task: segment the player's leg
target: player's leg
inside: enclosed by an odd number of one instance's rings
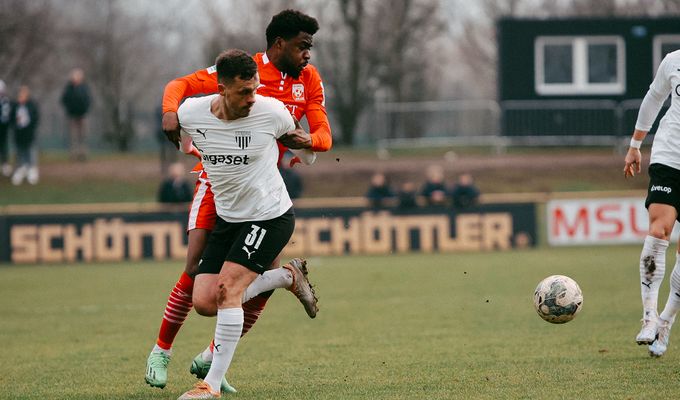
[[[237,224],[230,224],[233,229],[239,228],[236,240],[227,240],[222,243],[232,243],[226,261],[220,271],[217,281],[217,289],[216,304],[218,309],[214,343],[213,361],[205,378],[205,385],[199,383],[194,390],[185,393],[180,399],[209,398],[200,396],[219,396],[218,388],[230,364],[241,334],[244,318],[241,305],[244,292],[257,276],[266,272],[262,265],[270,265],[289,240],[294,228],[294,216],[290,213],[268,221],[260,221]],[[214,268],[213,258],[209,256],[213,248],[220,243],[213,233],[204,256],[200,272]],[[215,232],[216,234],[223,224],[222,220],[218,220]],[[197,291],[196,300],[201,296]]]
[[[299,259],[293,259],[290,263],[276,269],[267,271],[255,279],[244,292],[242,301],[246,301],[263,291],[268,291],[278,288],[285,288],[291,291],[298,297],[310,316],[315,316],[318,309],[316,305],[317,300],[313,289],[306,276],[306,261]],[[217,312],[217,307],[214,301],[216,294],[216,283],[204,280],[203,276],[209,274],[201,274],[196,278],[193,302],[197,313],[206,316],[215,316]],[[214,345],[214,339],[202,352],[195,356],[190,367],[190,372],[200,379],[205,378],[210,368],[213,359]],[[229,385],[226,380],[223,380],[222,393],[236,392],[234,388]],[[248,322],[244,320],[244,326]]]
[[[256,277],[243,293],[242,302],[244,306],[250,300],[262,293],[272,291],[280,288],[284,288],[292,292],[300,301],[308,314],[310,318],[314,318],[318,309],[314,290],[307,277],[306,260],[295,258],[285,265],[275,269],[268,270]],[[206,295],[194,296],[194,308],[199,315],[211,317],[217,315],[217,306],[213,300],[214,296],[211,293]],[[203,289],[203,294],[207,291]]]
[[[641,295],[643,307],[642,327],[635,340],[639,344],[650,344],[656,339],[656,326],[658,315],[657,309],[659,288],[665,275],[665,265],[666,251],[668,247],[668,241],[676,216],[675,208],[667,204],[653,203],[648,206],[649,216],[649,231],[644,243],[639,262],[641,285]]]
[[[662,312],[659,316],[657,327],[657,335],[656,339],[649,347],[649,354],[653,357],[660,357],[665,353],[668,347],[671,328],[675,320],[677,314],[680,309],[680,240],[678,243],[678,252],[676,252],[676,261],[670,279],[670,290],[666,304]]]
[[[167,302],[156,343],[148,357],[145,380],[150,386],[162,388],[167,384],[167,366],[170,360],[174,339],[181,328],[193,305],[192,300],[194,277],[198,271],[198,264],[207,242],[209,235],[215,224],[216,215],[213,196],[207,177],[202,176],[197,180],[196,188],[189,214],[188,227],[188,240],[187,257],[184,270],[172,289]]]
[[[193,389],[186,392],[178,399],[182,400],[191,399],[220,398],[222,391],[222,384],[238,343],[243,323],[243,312],[241,306],[241,297],[246,288],[258,274],[241,265],[231,262],[225,262],[220,273],[213,284],[204,285],[202,277],[206,274],[198,275],[196,289],[197,297],[204,297],[203,288],[208,288],[210,292],[216,292],[216,297],[212,299],[218,308],[215,332],[213,361],[203,382],[199,382]]]

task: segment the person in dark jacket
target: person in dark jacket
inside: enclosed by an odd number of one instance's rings
[[[440,206],[446,204],[447,196],[447,189],[444,182],[444,171],[442,167],[438,165],[431,165],[426,172],[426,181],[421,190],[421,194],[425,199],[427,206]]]
[[[464,209],[473,206],[477,204],[480,193],[479,189],[475,185],[472,175],[468,173],[462,173],[459,177],[451,192],[452,204],[455,209]]]
[[[168,169],[168,176],[161,184],[158,194],[158,201],[162,203],[183,203],[190,202],[193,197],[193,187],[184,175],[185,171],[183,164],[178,162],[170,165]]]
[[[11,100],[7,94],[5,81],[0,80],[0,171],[4,177],[9,177],[12,172],[12,168],[9,162],[9,131],[11,120],[12,103]]]
[[[300,175],[290,164],[294,156],[290,151],[287,151],[279,164],[279,170],[287,190],[291,199],[295,199],[300,198],[303,192],[304,188],[302,177]]]
[[[76,68],[71,71],[70,79],[63,91],[61,101],[69,120],[70,152],[72,160],[85,161],[87,157],[86,130],[85,125],[85,117],[90,107],[90,94],[88,85],[84,82],[84,73],[82,69]]]
[[[369,200],[371,208],[378,209],[386,207],[385,200],[394,198],[394,193],[389,184],[386,177],[383,173],[378,172],[372,176],[370,185],[365,197]]]
[[[36,134],[39,121],[39,112],[37,104],[31,99],[29,86],[21,86],[17,96],[17,100],[12,109],[12,124],[14,132],[14,141],[16,149],[17,168],[12,176],[12,183],[19,186],[25,178],[31,184],[37,184],[39,177],[37,162]]]
[[[399,191],[397,195],[398,199],[398,203],[397,208],[401,210],[409,210],[414,209],[418,207],[417,198],[418,194],[417,191],[416,186],[413,182],[407,181],[402,184]]]

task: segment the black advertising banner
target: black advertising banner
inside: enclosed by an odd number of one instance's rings
[[[516,204],[486,204],[457,213],[445,208],[421,208],[402,212],[397,210],[372,210],[361,208],[296,209],[296,230],[285,252],[287,256],[313,256],[355,254],[394,254],[410,252],[428,252],[493,251],[536,246],[536,212],[534,203]],[[111,212],[60,214],[0,215],[0,261],[19,264],[138,260],[144,259],[163,260],[171,259],[182,260],[186,254],[186,212],[142,211],[141,212]]]

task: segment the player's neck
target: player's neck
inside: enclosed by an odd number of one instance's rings
[[[229,121],[234,120],[240,118],[231,113],[227,105],[222,96],[216,96],[211,102],[211,110],[212,114],[216,117],[221,120],[225,120]]]
[[[280,71],[282,71],[280,64],[280,54],[278,51],[271,49],[266,49],[265,53],[270,63],[276,68]]]

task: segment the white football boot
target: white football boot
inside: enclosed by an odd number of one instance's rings
[[[638,345],[651,345],[655,341],[657,333],[657,319],[642,319],[642,327],[640,331],[636,337],[636,341]]]
[[[660,319],[657,325],[657,339],[648,347],[649,353],[651,357],[660,357],[667,351],[670,336],[670,332],[673,322]]]

